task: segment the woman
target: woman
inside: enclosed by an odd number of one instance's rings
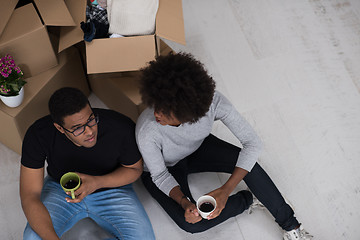
[[[311,239],[310,235],[306,232],[294,216],[294,212],[284,200],[277,188],[266,173],[257,162],[261,152],[261,141],[252,128],[225,97],[219,92],[215,90],[215,82],[208,74],[201,63],[190,54],[180,53],[176,54],[172,53],[166,56],[160,56],[147,67],[142,70],[142,78],[140,84],[140,90],[143,102],[147,107],[138,119],[136,129],[136,139],[145,163],[145,170],[142,176],[143,183],[152,196],[156,199],[173,220],[185,231],[193,233],[204,231],[228,219],[241,213],[253,203],[252,192],[274,216],[277,223],[285,230],[284,239]],[[217,205],[215,211],[210,214],[207,221],[202,219],[197,210],[188,185],[187,174],[200,172],[225,172],[231,174],[227,182],[222,186],[208,193],[216,199]],[[211,134],[213,123],[218,120],[222,121],[237,138],[242,145],[241,149],[222,140]],[[230,195],[237,185],[243,179],[251,191],[241,191],[231,196]]]

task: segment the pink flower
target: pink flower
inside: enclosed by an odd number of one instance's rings
[[[11,95],[16,94],[18,90],[14,90],[21,88],[25,83],[26,85],[26,81],[22,79],[23,73],[20,68],[21,67],[17,66],[12,56],[8,54],[4,57],[0,59],[0,94]]]
[[[17,72],[17,73],[22,74],[22,71],[21,70],[18,66],[13,69]]]
[[[10,60],[9,62],[9,66],[13,68],[16,66],[14,60]]]
[[[9,54],[8,53],[5,57],[6,59],[11,60],[14,58]]]

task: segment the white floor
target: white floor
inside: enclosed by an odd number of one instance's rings
[[[304,1],[286,0],[183,0],[187,46],[183,46],[167,41],[176,51],[180,50],[192,53],[203,62],[216,81],[218,90],[224,93],[255,128],[265,145],[263,153],[259,160],[282,192],[295,208],[296,216],[317,239],[356,240],[360,238],[360,136],[360,0],[308,0]],[[203,233],[190,235],[180,230],[144,189],[140,182],[135,182],[136,189],[151,219],[158,240],[203,239],[280,240],[282,232],[267,211],[257,211],[251,215],[243,214]],[[19,162],[20,156],[0,144],[0,204],[0,239],[21,239],[26,221],[21,209],[18,193]],[[191,187],[195,197],[213,189],[225,181],[227,176],[219,174],[199,174],[190,176]],[[236,140],[223,125],[219,124],[214,127],[215,134],[236,144]],[[94,94],[89,99],[96,106],[103,106]]]

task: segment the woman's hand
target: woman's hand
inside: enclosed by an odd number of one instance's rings
[[[224,209],[230,194],[240,182],[241,182],[248,172],[244,169],[237,167],[236,166],[232,174],[225,184],[221,187],[207,194],[208,195],[210,195],[215,198],[216,202],[216,208],[208,217],[209,220],[215,218],[220,215],[223,209]]]
[[[224,209],[229,196],[226,191],[225,191],[221,188],[219,188],[207,194],[215,198],[216,202],[216,206],[215,210],[211,213],[209,215],[207,219],[209,220],[213,219],[217,217],[221,214],[222,210]]]
[[[182,204],[181,206],[183,207],[185,211],[184,215],[186,222],[191,223],[193,224],[198,222],[202,220],[202,218],[199,214],[196,205],[189,201],[189,200],[186,199],[181,202]]]

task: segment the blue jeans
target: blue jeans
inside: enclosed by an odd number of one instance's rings
[[[188,174],[204,172],[223,172],[231,174],[234,170],[241,149],[210,134],[196,151],[182,160],[172,167],[168,167],[169,171],[178,182],[183,193],[190,198],[193,203],[195,203],[190,191],[187,178]],[[213,227],[241,213],[249,207],[253,201],[252,194],[248,191],[241,191],[229,197],[225,207],[221,213],[217,218],[210,220],[202,220],[194,224],[186,223],[184,216],[184,211],[180,205],[157,188],[155,184],[153,183],[149,172],[142,173],[142,181],[149,192],[158,202],[179,227],[188,232],[193,233],[201,232]],[[286,202],[270,178],[257,162],[252,170],[245,176],[244,181],[252,192],[264,205],[268,209],[282,229],[289,231],[300,225],[295,217],[292,209]]]
[[[54,228],[59,237],[68,230],[80,220],[87,217],[91,218],[100,226],[118,239],[134,240],[143,239],[155,239],[152,227],[148,217],[144,209],[131,185],[124,186],[93,193],[87,196],[79,203],[67,203],[64,197],[68,197],[63,190],[58,182],[54,181],[51,177],[47,177],[44,184],[41,195],[41,200],[47,209],[51,217]],[[32,229],[28,223],[24,231],[23,240],[41,239]]]

